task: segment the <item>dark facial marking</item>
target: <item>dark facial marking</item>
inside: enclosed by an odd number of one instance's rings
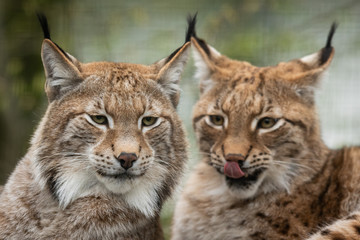
[[[57,171],[56,169],[52,169],[46,174],[48,175],[47,182],[48,187],[50,192],[54,199],[54,200],[59,201],[59,198],[57,194],[57,181],[56,179]]]
[[[354,225],[353,227],[358,235],[360,235],[360,225]]]

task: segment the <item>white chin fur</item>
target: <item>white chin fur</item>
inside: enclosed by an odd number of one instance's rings
[[[127,204],[132,208],[141,212],[147,217],[153,217],[159,209],[157,205],[158,199],[157,191],[164,184],[161,176],[165,176],[166,169],[162,169],[161,167],[156,167],[148,170],[146,174],[130,180],[123,180],[104,177],[88,172],[79,172],[75,174],[64,174],[58,178],[57,191],[57,195],[59,198],[61,208],[65,208],[70,204],[77,199],[83,197],[95,195],[105,195],[111,193],[115,194],[124,199]]]
[[[152,217],[155,213],[157,208],[156,204],[158,200],[156,189],[157,189],[157,184],[151,181],[145,176],[141,176],[130,180],[120,180],[109,178],[105,178],[103,177],[99,178],[106,188],[111,192],[119,195],[124,198],[128,205],[133,208],[138,210],[148,217]]]
[[[246,189],[236,189],[236,187],[233,188],[232,187],[230,192],[234,195],[233,196],[239,199],[246,199],[254,197],[259,194],[259,187],[263,181],[265,176],[263,173],[259,178],[257,182],[253,184],[250,188]]]
[[[60,176],[57,181],[57,195],[59,199],[60,205],[62,208],[66,208],[70,203],[79,198],[90,195],[93,191],[93,187],[97,185],[97,181],[94,175],[89,172],[77,172],[76,174],[72,173],[67,174],[65,173]]]
[[[246,199],[250,198],[255,197],[260,194],[265,194],[270,193],[276,191],[283,191],[290,192],[290,186],[291,176],[283,172],[284,169],[280,169],[277,167],[275,168],[270,168],[265,171],[260,177],[256,183],[251,186],[251,188],[244,190],[241,189],[237,190],[232,189],[234,196],[240,199]]]
[[[266,179],[265,177],[264,182],[262,188],[261,186],[262,192],[267,193],[275,191],[285,191],[289,193],[290,191],[290,187],[292,178],[294,173],[289,169],[278,166],[273,166],[268,169]]]
[[[139,181],[137,178],[124,180],[121,180],[109,177],[105,177],[97,175],[97,179],[101,182],[106,189],[111,192],[117,194],[125,194],[131,190],[131,189],[135,188]]]

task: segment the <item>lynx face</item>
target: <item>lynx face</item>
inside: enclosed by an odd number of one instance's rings
[[[169,57],[149,66],[123,63],[100,62],[83,64],[62,50],[49,39],[44,39],[42,57],[47,77],[46,90],[50,103],[46,113],[32,141],[35,153],[36,177],[43,187],[48,187],[54,196],[64,208],[77,199],[90,195],[118,195],[130,206],[150,217],[160,209],[162,201],[170,194],[182,172],[186,159],[186,143],[182,126],[176,112],[179,95],[177,85],[186,60],[189,42]]]
[[[291,183],[295,177],[312,170],[311,166],[316,163],[319,153],[315,146],[322,146],[314,104],[313,90],[317,83],[319,76],[331,61],[333,54],[332,48],[322,50],[315,54],[272,67],[256,67],[246,62],[231,60],[224,56],[208,45],[201,39],[193,38],[195,63],[198,71],[196,77],[200,79],[201,96],[193,111],[193,123],[200,147],[206,162],[217,170],[221,174],[231,192],[238,198],[251,198],[260,193],[265,193],[277,190],[283,190],[290,191]]]

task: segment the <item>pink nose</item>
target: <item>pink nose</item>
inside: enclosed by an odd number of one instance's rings
[[[134,162],[136,161],[138,157],[137,156],[135,153],[130,153],[122,152],[117,158],[117,159],[120,163],[122,167],[126,170],[132,167]]]

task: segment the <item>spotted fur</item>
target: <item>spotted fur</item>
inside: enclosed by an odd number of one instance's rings
[[[149,66],[137,64],[104,62],[82,63],[69,54],[60,49],[50,38],[50,32],[45,30],[45,39],[42,45],[42,58],[46,75],[45,89],[49,100],[49,105],[32,139],[30,148],[8,180],[0,197],[0,239],[163,239],[162,232],[159,222],[159,214],[164,202],[171,194],[182,174],[187,158],[187,146],[182,125],[176,111],[179,96],[178,83],[187,58],[190,41],[186,42],[171,58],[165,58]],[[156,119],[152,126],[144,125],[142,120],[148,117]],[[43,27],[47,28],[46,18],[40,17]],[[94,120],[97,115],[103,122]]]
[[[314,54],[270,67],[256,67],[247,62],[232,60],[221,54],[195,35],[192,40],[194,57],[197,70],[196,76],[200,81],[200,98],[193,110],[193,125],[203,158],[191,176],[177,204],[173,222],[173,239],[240,239],[247,240],[312,239],[360,239],[358,207],[360,202],[360,147],[350,147],[332,151],[323,143],[314,102],[314,92],[324,72],[332,60],[334,53],[331,41],[335,28],[333,24],[325,48]],[[225,173],[225,167],[231,165],[230,162],[236,162],[242,171],[234,175],[230,172]],[[262,123],[267,118],[271,123],[268,128]]]

